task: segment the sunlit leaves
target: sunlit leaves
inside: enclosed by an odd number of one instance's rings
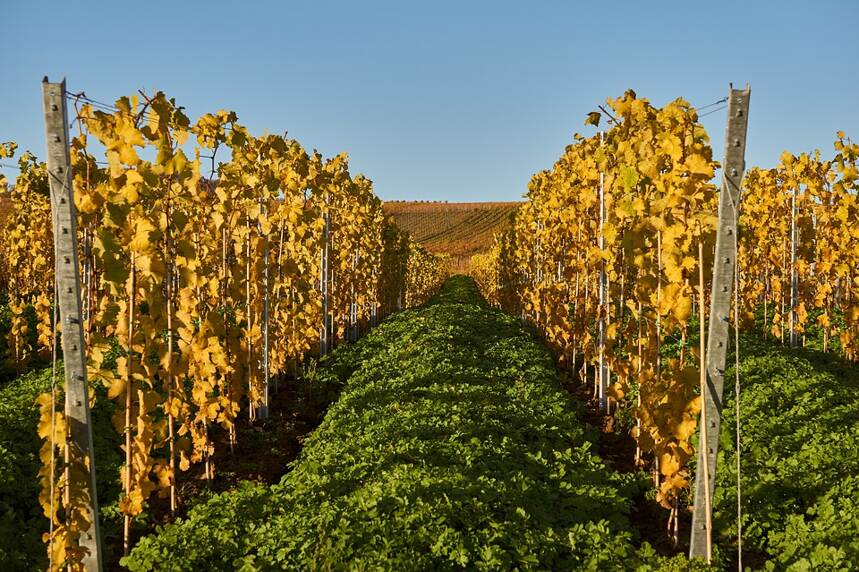
[[[113,113],[81,105],[76,122],[79,132],[70,145],[76,210],[90,382],[104,385],[117,408],[112,423],[127,439],[126,462],[118,476],[125,489],[118,507],[129,518],[146,512],[151,494],[167,495],[176,483],[177,471],[188,471],[193,463],[204,463],[206,477],[214,476],[212,432],[221,428],[234,439],[236,422],[243,409],[253,421],[265,397],[265,378],[284,375],[318,347],[322,312],[320,286],[323,212],[330,214],[330,310],[338,342],[394,311],[422,303],[437,290],[448,272],[446,259],[428,254],[398,229],[385,214],[368,178],[350,174],[346,153],[325,160],[318,153],[308,154],[297,141],[274,135],[252,136],[233,112],[219,111],[192,123],[175,101],[160,93],[117,99]],[[12,360],[23,369],[35,352],[46,352],[52,345],[53,248],[46,168],[27,152],[19,160],[20,174],[10,193],[12,210],[0,232],[0,274],[10,293]],[[55,528],[54,550],[75,550],[75,530],[86,523],[65,520]],[[0,145],[3,158],[13,156],[15,144]],[[32,307],[37,315],[35,330],[24,314]],[[208,180],[201,175],[201,159],[210,164]],[[228,147],[224,162],[216,161],[220,147]],[[76,554],[57,553],[57,565]],[[45,453],[45,467],[60,450]],[[105,151],[98,159],[94,147]]]
[[[53,238],[50,224],[51,212],[46,164],[39,162],[30,152],[24,152],[18,159],[19,174],[13,187],[7,191],[0,186],[0,193],[8,200],[9,208],[0,231],[0,287],[8,292],[12,320],[7,342],[13,364],[21,371],[25,371],[33,358],[39,355],[44,358],[49,355],[52,342],[52,312],[49,300],[53,298]],[[0,155],[12,159],[17,146],[14,142],[0,144]],[[31,308],[35,311],[37,332],[32,332],[27,314]]]
[[[856,307],[854,281],[859,263],[859,233],[854,232],[859,216],[855,183],[857,179],[857,147],[840,132],[834,146],[837,153],[832,161],[823,161],[819,151],[797,155],[785,151],[778,166],[770,170],[752,169],[746,175],[740,238],[740,260],[746,284],[741,293],[744,313],[750,323],[756,310],[763,309],[763,328],[780,340],[790,335],[791,321],[797,335],[802,336],[815,325],[822,327],[823,350],[838,346],[845,357],[854,361],[858,358],[859,322],[851,318],[851,309]],[[795,265],[791,259],[791,234],[795,227],[797,247]],[[793,273],[797,275],[795,298],[791,307]],[[813,325],[808,318],[812,312],[819,314]]]
[[[600,317],[606,318],[606,342],[603,353],[614,378],[611,393],[618,401],[636,391],[641,403],[633,405],[639,425],[633,432],[642,450],[657,459],[664,479],[661,497],[672,503],[686,483],[685,463],[691,455],[690,439],[697,425],[697,369],[676,360],[667,363],[660,355],[660,346],[668,336],[685,329],[692,316],[693,289],[688,282],[697,282],[699,242],[712,249],[715,218],[715,187],[710,181],[716,167],[705,130],[698,124],[696,111],[680,98],[659,109],[629,90],[620,98],[607,101],[614,117],[605,133],[588,138],[578,137],[551,169],[534,175],[529,186],[528,202],[518,210],[513,231],[499,238],[490,252],[472,259],[473,274],[488,300],[511,312],[523,314],[537,325],[565,360],[583,359],[588,366],[596,363],[600,351],[595,324]],[[603,306],[598,299],[598,278],[604,267],[608,285],[608,301]],[[605,219],[600,217],[600,186],[604,191]],[[590,113],[587,124],[598,125],[600,113]]]

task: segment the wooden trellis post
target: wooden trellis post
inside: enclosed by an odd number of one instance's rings
[[[332,326],[330,312],[330,198],[326,191],[323,209],[323,223],[320,268],[320,289],[322,301],[322,323],[320,327],[320,357],[326,355],[332,348]]]
[[[264,235],[264,273],[263,324],[263,353],[262,360],[264,380],[264,388],[263,401],[262,405],[258,408],[257,415],[258,419],[264,419],[268,418],[269,411],[270,389],[270,359],[269,355],[270,349],[270,258],[270,249],[269,230]],[[262,212],[267,218],[268,210],[266,205],[262,204]],[[261,232],[261,224],[258,228]]]
[[[86,570],[99,570],[103,568],[93,449],[91,414],[89,403],[78,254],[76,218],[70,162],[65,80],[59,83],[50,83],[46,76],[41,83],[47,142],[47,162],[54,227],[55,273],[62,330],[61,338],[64,362],[65,398],[65,411],[68,427],[68,450],[69,462],[88,466],[88,473],[83,483],[86,491],[73,491],[71,497],[89,499],[88,513],[89,529],[80,534],[79,545],[87,551],[82,562]]]
[[[706,384],[702,404],[706,425],[701,426],[690,545],[690,557],[709,558],[712,544],[712,502],[715,481],[716,463],[721,416],[725,366],[729,332],[730,311],[737,251],[737,227],[741,194],[740,189],[744,172],[750,89],[736,90],[731,85],[729,89],[727,125],[722,185],[718,210],[718,221],[712,282],[710,315],[706,355]]]
[[[607,412],[607,401],[608,379],[609,374],[607,362],[605,358],[606,335],[608,314],[608,303],[606,263],[604,259],[600,262],[600,269],[598,277],[598,299],[599,303],[598,316],[598,336],[599,350],[597,375],[599,407],[601,412]],[[605,203],[605,180],[604,173],[600,173],[599,192],[599,229],[598,246],[601,252],[605,249],[605,241],[604,228],[606,216]],[[600,132],[600,139],[601,145],[604,139],[604,133]]]
[[[789,331],[789,343],[792,348],[797,347],[797,315],[798,293],[798,274],[796,265],[797,249],[797,193],[798,191],[797,186],[793,186],[791,198],[791,216],[790,239],[790,259],[791,271]]]
[[[350,282],[350,302],[349,325],[349,341],[352,342],[356,341],[358,337],[358,306],[355,288],[354,277]],[[356,247],[351,256],[351,268],[353,275],[353,277],[359,262],[359,253],[357,247]]]

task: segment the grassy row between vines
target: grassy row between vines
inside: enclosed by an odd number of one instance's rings
[[[859,570],[859,369],[834,355],[811,349],[789,348],[750,335],[740,339],[740,374],[741,472],[744,544],[770,556],[763,568],[770,570],[807,571],[840,571]],[[732,364],[726,372],[726,391],[714,503],[717,530],[721,531],[726,544],[736,536],[736,403],[734,385],[735,368]]]
[[[217,496],[193,509],[185,519],[143,539],[123,563],[132,570],[379,569],[406,570],[485,569],[690,569],[682,556],[671,561],[657,556],[647,545],[639,547],[627,514],[645,486],[640,478],[611,471],[592,451],[595,433],[580,420],[580,406],[560,387],[550,353],[519,320],[486,307],[469,278],[456,277],[426,306],[393,316],[357,343],[340,348],[322,363],[319,383],[343,383],[342,393],[306,444],[292,471],[273,487],[246,484],[236,491]]]
[[[648,485],[635,477],[613,473],[590,451],[596,434],[579,421],[579,406],[559,387],[549,355],[517,320],[484,307],[468,282],[457,277],[430,305],[392,317],[356,344],[339,348],[308,381],[321,389],[343,386],[342,397],[310,440],[292,472],[275,486],[245,483],[236,491],[200,501],[184,520],[144,539],[125,564],[136,570],[172,569],[365,568],[400,569],[513,568],[688,569],[684,559],[661,560],[646,546],[638,547],[627,516]],[[769,555],[765,568],[780,570],[852,570],[859,558],[859,370],[834,357],[814,350],[790,349],[749,336],[741,339],[743,501],[745,546]],[[47,560],[39,535],[48,527],[37,501],[38,448],[36,395],[50,388],[50,369],[28,373],[0,386],[0,569],[44,569]],[[735,470],[733,368],[728,369],[715,508],[720,545],[730,553],[735,531]],[[110,402],[101,399],[93,414],[98,478],[104,534],[116,534],[115,502],[118,496],[119,437],[110,424]]]
[[[25,374],[0,387],[0,570],[31,570],[46,569],[48,565],[47,552],[40,535],[48,531],[48,521],[39,502],[38,472],[41,467],[39,452],[42,442],[37,433],[39,410],[35,403],[37,396],[51,389],[51,368],[46,368]],[[114,405],[103,392],[93,412],[94,453],[96,460],[98,496],[102,507],[102,537],[119,534],[116,505],[121,489],[118,477],[122,459],[119,444],[120,438],[110,422]],[[62,384],[62,362],[57,374]]]

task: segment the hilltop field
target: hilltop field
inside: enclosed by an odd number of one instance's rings
[[[384,210],[393,216],[398,227],[406,231],[422,245],[432,252],[450,254],[452,261],[452,271],[466,272],[471,256],[487,249],[491,246],[494,234],[509,228],[513,214],[521,202],[466,202],[460,203],[409,201],[391,201],[384,204]]]

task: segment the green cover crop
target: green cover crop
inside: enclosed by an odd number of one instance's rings
[[[246,569],[370,569],[415,570],[456,569],[601,569],[688,569],[679,558],[669,563],[655,556],[648,546],[637,550],[627,514],[641,487],[634,478],[611,472],[591,450],[593,434],[579,419],[575,402],[561,389],[550,354],[518,319],[486,307],[470,279],[455,277],[427,306],[395,315],[354,345],[342,347],[324,360],[319,372],[322,383],[344,383],[342,394],[308,442],[292,471],[273,487],[248,484],[195,507],[185,519],[143,539],[123,563],[133,570]]]
[[[859,569],[859,417],[859,370],[836,357],[812,350],[792,349],[746,337],[741,339],[741,443],[744,544],[771,555],[766,569],[797,571],[835,571]],[[731,383],[726,399],[715,496],[716,528],[726,535],[735,535],[736,489],[735,402]],[[725,376],[732,380],[735,372],[731,367]]]
[[[39,488],[37,476],[41,463],[39,456],[41,440],[37,435],[36,427],[39,419],[39,410],[34,401],[39,394],[51,390],[51,368],[28,372],[0,387],[0,570],[34,570],[48,568],[47,552],[40,535],[47,531],[49,522],[39,503]],[[120,462],[118,450],[118,438],[110,423],[113,406],[103,398],[93,410],[94,438],[98,492],[103,509],[114,504],[119,493],[118,471]],[[102,515],[102,536],[113,533],[116,526]],[[59,386],[63,383],[63,365],[60,361],[57,374]]]

